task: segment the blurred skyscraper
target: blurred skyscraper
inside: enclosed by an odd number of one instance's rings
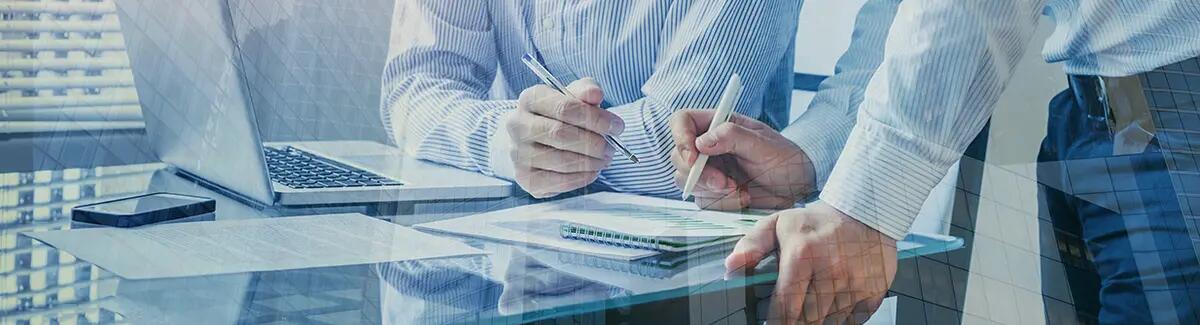
[[[0,4],[0,134],[107,129],[137,129],[142,127],[140,110],[113,3],[108,0],[59,0],[6,1]]]

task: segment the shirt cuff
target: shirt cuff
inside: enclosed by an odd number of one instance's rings
[[[850,130],[854,128],[855,116],[842,110],[828,109],[810,109],[797,120],[781,132],[783,136],[790,140],[799,147],[813,164],[816,190],[821,191],[825,186],[847,140]]]
[[[510,135],[506,126],[508,121],[514,115],[515,111],[509,111],[502,114],[498,120],[498,126],[489,140],[489,164],[492,168],[493,176],[511,181],[515,179],[515,168],[510,153],[512,147],[512,143]]]
[[[946,174],[949,167],[961,157],[961,152],[947,148],[942,145],[923,140],[865,117],[851,133],[841,156],[831,174],[826,187],[819,198],[842,212],[896,240],[904,238],[931,191]]]

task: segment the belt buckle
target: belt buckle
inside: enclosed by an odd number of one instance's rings
[[[1141,80],[1138,75],[1123,77],[1097,77],[1098,100],[1102,107],[1110,138],[1113,142],[1113,155],[1122,155],[1143,153],[1154,137],[1156,130]]]

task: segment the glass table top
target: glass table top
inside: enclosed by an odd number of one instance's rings
[[[749,310],[763,287],[769,288],[775,276],[771,265],[764,265],[751,275],[726,276],[723,260],[727,250],[713,250],[653,260],[619,261],[535,248],[463,238],[454,238],[486,251],[489,255],[362,265],[156,280],[127,280],[19,233],[66,229],[82,226],[69,220],[74,206],[149,192],[164,191],[217,198],[217,212],[206,219],[224,220],[332,213],[329,209],[280,211],[247,206],[177,176],[161,163],[131,165],[0,174],[0,314],[0,323],[84,322],[125,323],[297,323],[337,324],[356,323],[517,323],[599,312],[701,295],[707,297],[704,310]],[[401,224],[422,218],[408,215],[374,215]],[[939,252],[955,247],[930,247],[909,255]],[[348,207],[339,212],[367,212],[362,208]],[[713,320],[736,315],[717,312]]]

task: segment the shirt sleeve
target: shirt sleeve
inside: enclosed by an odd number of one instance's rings
[[[903,238],[930,192],[985,124],[1035,29],[1045,0],[906,0],[900,6],[886,44],[885,57],[869,84],[854,127],[821,195],[821,199],[839,210],[897,240]]]
[[[782,132],[806,153],[809,159],[813,162],[818,190],[824,186],[854,125],[857,111],[868,83],[882,61],[888,32],[901,0],[868,0],[857,15],[850,45],[847,50],[839,59],[835,67],[835,73],[821,83],[807,111]]]
[[[395,3],[389,59],[385,68],[382,85],[381,116],[389,135],[409,153],[421,158],[493,176],[488,141],[498,128],[500,116],[516,107],[515,100],[488,100],[488,93],[495,78],[498,64],[488,1],[476,0],[402,0]]]
[[[714,109],[730,76],[736,72],[742,78],[744,91],[737,105],[737,112],[750,116],[759,116],[763,111],[765,92],[783,62],[789,65],[785,69],[790,70],[800,0],[732,0],[728,1],[680,1],[687,4],[671,10],[667,24],[674,26],[659,50],[652,75],[641,87],[644,98],[608,109],[626,121],[626,130],[618,139],[642,160],[637,165],[616,154],[613,164],[602,172],[598,180],[601,185],[620,192],[669,197],[680,193],[673,176],[675,170],[668,158],[674,145],[670,135],[669,118],[676,110],[688,108]]]

